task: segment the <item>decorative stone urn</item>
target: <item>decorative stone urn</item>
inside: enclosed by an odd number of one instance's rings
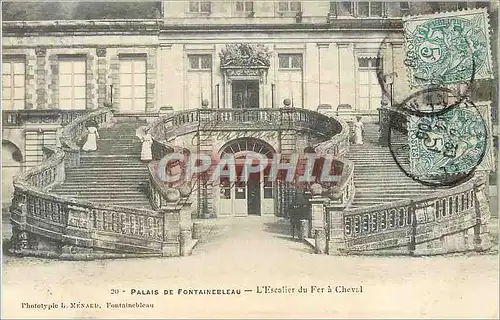
[[[287,98],[283,100],[283,103],[284,107],[289,108],[291,105],[291,100]]]
[[[176,202],[180,199],[181,195],[180,191],[178,189],[174,188],[168,188],[165,193],[166,201],[170,203]]]

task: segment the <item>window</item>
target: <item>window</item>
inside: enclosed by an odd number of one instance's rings
[[[454,2],[450,1],[450,2],[443,3],[439,3],[439,10],[442,11],[454,11],[458,10],[467,9],[468,5],[467,6],[467,1],[462,1]]]
[[[278,11],[281,12],[297,12],[301,11],[301,2],[297,1],[280,1],[278,5]]]
[[[353,15],[353,3],[351,2],[331,2],[330,5],[330,12],[335,12],[331,10],[334,8],[336,9],[336,15],[339,16],[349,16]]]
[[[64,109],[86,109],[86,56],[59,56],[59,108]]]
[[[253,1],[237,1],[236,4],[236,11],[239,12],[253,12],[254,10]]]
[[[263,182],[263,187],[264,199],[273,199],[273,181],[269,178],[270,172],[271,167],[269,166],[267,167],[266,167],[264,171]]]
[[[231,183],[229,177],[220,177],[220,199],[231,199]]]
[[[192,55],[188,55],[189,63],[189,69],[192,70],[211,70],[212,66],[212,59],[211,55],[201,55],[196,54]]]
[[[357,16],[360,17],[379,17],[383,16],[384,8],[384,3],[383,2],[373,1],[361,1],[357,3]]]
[[[145,111],[146,107],[146,58],[141,56],[120,56],[120,88],[119,92],[120,96],[120,109],[127,111]]]
[[[403,10],[409,10],[410,8],[409,2],[407,1],[403,1],[405,2],[400,2],[400,9]]]
[[[211,2],[209,1],[190,1],[189,4],[189,12],[194,13],[210,13],[211,11]]]
[[[279,63],[279,68],[282,69],[302,69],[302,54],[280,54],[278,55]]]
[[[25,59],[23,58],[10,59],[4,58],[2,65],[2,110],[17,110],[24,109],[25,105]]]
[[[379,83],[378,84],[377,72],[381,72],[383,62],[381,58],[358,58],[358,103],[360,109],[369,110],[374,110],[380,106],[382,96],[382,92]]]

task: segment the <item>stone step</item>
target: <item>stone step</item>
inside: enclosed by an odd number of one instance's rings
[[[129,198],[134,199],[138,197],[140,198],[145,197],[145,192],[143,196],[138,190],[129,190],[131,191],[126,190],[112,193],[108,193],[100,192],[97,190],[81,190],[75,191],[63,189],[58,189],[53,191],[57,193],[57,194],[69,196],[74,195],[81,195],[86,197],[97,198]]]

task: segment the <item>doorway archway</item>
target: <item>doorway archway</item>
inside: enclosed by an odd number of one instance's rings
[[[259,215],[274,215],[276,210],[276,195],[274,182],[269,178],[270,172],[270,163],[262,170],[255,172],[249,169],[249,165],[253,167],[258,166],[261,158],[264,157],[271,161],[274,153],[273,147],[260,139],[252,138],[238,138],[227,143],[219,150],[220,157],[234,157],[235,163],[236,181],[230,181],[229,177],[220,177],[218,194],[219,194],[217,210],[218,216],[236,216]]]

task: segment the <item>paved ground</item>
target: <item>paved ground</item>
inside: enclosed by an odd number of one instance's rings
[[[198,245],[192,256],[180,258],[166,258],[73,262],[4,256],[3,293],[3,316],[42,317],[136,317],[145,318],[154,316],[164,318],[193,317],[304,317],[469,317],[498,318],[498,256],[472,254],[421,258],[399,257],[338,257],[313,254],[309,247],[288,237],[289,222],[276,218],[247,217],[213,221],[214,228],[206,240]],[[85,303],[98,302],[102,309],[57,309],[49,311],[21,308],[21,302],[38,303],[68,303],[72,301]],[[237,295],[177,295],[179,289],[247,289],[253,291]],[[141,302],[155,304],[153,309],[108,309],[106,302]],[[257,285],[262,292],[266,286],[294,288],[295,292],[288,294],[265,294],[257,292]],[[363,293],[328,293],[328,287],[340,290],[341,286],[363,288]],[[131,289],[160,290],[159,295],[137,296],[130,294]],[[324,287],[324,293],[310,293],[311,285]],[[163,289],[174,289],[174,296],[163,296]],[[309,293],[297,293],[299,286],[308,287]],[[111,289],[117,289],[119,294],[112,294]]]

